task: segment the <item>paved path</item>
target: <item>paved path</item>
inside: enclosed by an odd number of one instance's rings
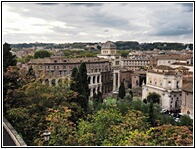
[[[4,127],[3,129],[3,146],[16,146],[14,142],[11,138],[10,136],[5,129]]]

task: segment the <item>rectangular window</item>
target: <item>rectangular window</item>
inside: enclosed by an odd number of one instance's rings
[[[119,65],[119,61],[115,61],[117,62],[114,64]]]

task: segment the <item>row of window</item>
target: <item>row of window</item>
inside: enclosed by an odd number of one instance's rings
[[[78,67],[78,65],[69,66],[65,66],[53,65],[48,65],[47,64],[46,69],[71,69],[71,71],[74,67]],[[93,72],[92,66],[91,67],[90,65],[86,67],[90,70],[91,68],[91,71],[91,73],[96,72],[101,72],[101,68],[97,69],[96,68]],[[104,71],[104,67],[105,67],[105,71],[107,71],[111,70],[110,66],[108,69],[108,66],[102,65],[102,71]],[[41,65],[39,65],[38,68],[41,69],[44,67]],[[101,64],[97,65],[100,66],[100,65]]]
[[[179,81],[177,81],[176,84],[176,88],[179,88]],[[168,81],[168,86],[171,87],[171,81]],[[155,79],[154,81],[154,85],[157,85],[157,81]],[[159,81],[159,85],[162,86],[162,81]],[[152,80],[150,80],[149,83],[152,84]]]

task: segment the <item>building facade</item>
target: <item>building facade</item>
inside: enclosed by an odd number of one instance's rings
[[[94,93],[96,93],[99,91],[103,93],[103,94],[107,94],[111,92],[112,90],[112,73],[111,64],[108,60],[95,57],[85,58],[65,58],[57,56],[41,59],[31,59],[29,63],[27,65],[32,66],[35,71],[37,77],[39,77],[44,74],[45,76],[45,80],[49,80],[49,82],[54,79],[55,79],[57,83],[59,78],[70,77],[72,72],[72,69],[75,67],[79,68],[80,64],[85,61],[87,72],[89,85],[90,91],[90,97],[92,97]]]
[[[178,71],[178,72],[174,69],[168,66],[162,65],[161,65],[147,71],[146,84],[145,83],[142,87],[142,99],[145,99],[148,95],[151,91],[151,93],[154,92],[160,95],[161,96],[160,101],[160,106],[165,109],[170,110],[178,110],[181,108],[182,98],[182,73]]]
[[[193,119],[193,106],[194,102],[193,101],[193,84],[189,83],[191,84],[188,84],[184,86],[183,85],[182,92],[182,98],[181,113],[184,115],[189,115],[191,119],[192,117]]]
[[[132,58],[122,59],[121,62],[121,68],[128,68],[134,71],[140,69],[140,68],[150,64],[150,59],[144,57],[141,57],[137,58]]]
[[[101,50],[101,54],[98,54],[97,57],[106,59],[110,61],[111,62],[111,66],[113,75],[113,93],[117,94],[118,92],[118,90],[120,86],[120,70],[121,60],[121,56],[117,54],[116,53],[116,46],[113,42],[109,41],[108,41],[102,45]]]

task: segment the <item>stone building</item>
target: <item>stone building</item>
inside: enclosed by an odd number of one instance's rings
[[[134,71],[128,68],[126,68],[128,69],[124,68],[120,70],[120,82],[122,82],[123,81],[125,86],[125,90],[127,90],[131,85],[131,88],[136,88],[141,87],[141,86],[144,80],[144,83],[146,83],[146,71],[144,70],[140,70]]]
[[[150,70],[147,71],[146,85],[145,83],[142,87],[142,99],[145,99],[148,95],[150,92],[154,92],[160,95],[161,96],[160,101],[160,106],[165,109],[172,110],[178,110],[181,108],[182,98],[182,80],[183,74],[179,71],[177,71],[173,68],[169,66],[161,65],[160,65]]]
[[[192,72],[188,72],[190,73],[185,73],[187,74],[183,75],[183,80],[182,95],[182,99],[181,112],[184,116],[185,113],[185,115],[189,115],[192,119],[193,117],[193,103],[194,105],[193,98],[193,74]]]
[[[136,58],[132,58],[122,59],[121,62],[121,68],[128,68],[134,71],[140,69],[140,68],[145,66],[148,65],[149,65],[150,61],[151,60],[146,57],[138,57]]]
[[[58,56],[53,56],[53,57],[41,59],[31,59],[29,63],[27,65],[32,66],[36,73],[37,78],[38,77],[44,74],[45,74],[45,81],[49,81],[50,82],[54,79],[55,79],[57,84],[58,79],[62,77],[62,78],[66,76],[69,78],[71,76],[72,70],[75,67],[79,67],[82,62],[85,62],[86,64],[88,78],[90,91],[90,97],[92,97],[94,93],[96,93],[99,91],[105,94],[111,93],[112,89],[112,75],[111,62],[109,62],[109,60],[104,59],[95,57],[85,58],[66,58]]]
[[[193,84],[191,83],[189,84],[185,84],[187,85],[183,86],[182,91],[182,102],[181,109],[181,113],[185,115],[189,115],[191,119],[192,117],[193,119],[193,103],[194,105],[193,98]]]
[[[112,65],[111,68],[112,66],[113,80],[113,93],[118,93],[118,90],[120,86],[120,70],[121,60],[121,56],[117,54],[116,53],[116,46],[113,42],[109,41],[108,41],[102,45],[101,50],[101,54],[98,54],[97,57],[106,59],[110,61]]]

